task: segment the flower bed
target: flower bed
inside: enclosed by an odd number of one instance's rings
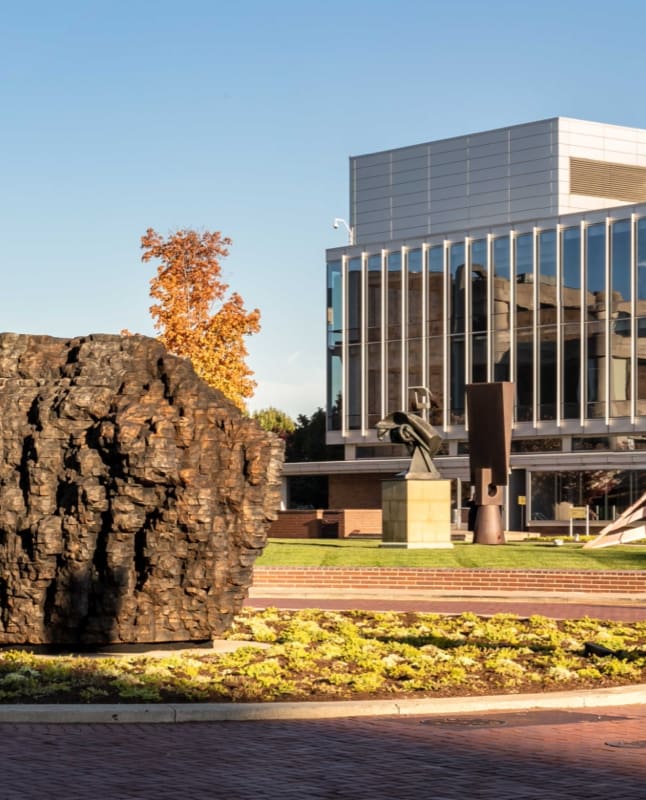
[[[95,658],[72,656],[40,656],[14,650],[0,654],[0,703],[33,702],[254,702],[474,695],[599,688],[646,682],[646,622],[626,624],[587,619],[556,621],[538,615],[525,620],[508,614],[485,618],[469,613],[453,616],[423,613],[372,612],[288,611],[269,608],[262,611],[247,609],[239,615],[228,637],[269,645],[244,647],[221,656],[207,651],[164,658],[141,656]]]

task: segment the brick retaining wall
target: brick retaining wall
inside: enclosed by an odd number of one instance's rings
[[[311,567],[296,568],[290,567],[255,567],[253,584],[254,589],[285,587],[302,587],[308,589],[382,589],[446,591],[456,590],[467,591],[514,591],[583,592],[605,594],[619,593],[628,594],[646,593],[646,571],[508,570],[483,569],[383,568],[378,567],[356,568],[332,567],[327,568]]]

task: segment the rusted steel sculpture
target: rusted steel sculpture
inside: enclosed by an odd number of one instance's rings
[[[511,431],[513,396],[513,384],[508,382],[470,384],[466,388],[468,417],[471,484],[475,487],[474,501],[477,507],[473,542],[479,544],[503,544],[505,541],[501,515],[501,508],[503,501],[503,487],[507,484],[510,465]]]
[[[437,453],[441,444],[441,438],[433,426],[420,417],[403,411],[391,413],[377,424],[377,436],[381,441],[388,435],[391,442],[405,445],[411,457],[411,462],[408,470],[405,474],[405,478],[430,478],[437,479],[441,477],[432,461],[432,457]]]
[[[646,492],[638,500],[618,517],[603,528],[599,535],[584,545],[584,549],[597,549],[637,541],[646,537]]]

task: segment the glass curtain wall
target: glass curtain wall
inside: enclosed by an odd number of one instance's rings
[[[348,284],[347,290],[348,318],[347,336],[348,340],[348,395],[347,399],[348,415],[348,429],[355,430],[361,428],[362,369],[362,357],[361,353],[363,336],[362,267],[360,256],[349,259],[347,276]]]
[[[381,254],[373,254],[368,257],[367,264],[367,288],[366,292],[367,308],[367,341],[366,350],[367,372],[367,427],[375,427],[377,423],[382,417],[382,388],[383,384],[382,367],[382,338],[383,334],[382,321],[382,259]]]
[[[342,349],[343,333],[343,296],[342,277],[343,273],[341,260],[328,263],[327,270],[327,372],[328,379],[327,388],[327,420],[328,430],[341,430],[343,397],[343,383],[342,379],[343,369]]]
[[[633,401],[638,414],[646,416],[646,216],[536,231],[463,241],[415,247],[407,251],[375,252],[327,263],[327,292],[328,426],[333,431],[347,427],[350,431],[373,426],[386,414],[409,406],[404,386],[427,386],[435,399],[429,419],[441,426],[443,408],[447,403],[449,424],[463,424],[466,382],[514,380],[516,392],[516,421],[570,419],[630,418]]]
[[[646,470],[583,470],[579,471],[547,472],[533,472],[530,479],[531,491],[531,518],[536,521],[545,520],[569,521],[570,510],[571,506],[589,506],[591,520],[608,521],[614,519],[636,501],[646,489]]]
[[[444,249],[441,245],[429,248],[428,255],[427,286],[427,339],[428,380],[427,385],[433,395],[434,403],[429,414],[429,419],[433,425],[441,425],[444,405],[443,378],[444,353],[443,349],[444,291]]]
[[[387,413],[391,413],[402,409],[401,383],[402,369],[402,337],[403,333],[402,312],[402,262],[401,251],[388,253],[387,260],[386,312],[387,316],[386,368],[387,390]]]
[[[621,220],[612,224],[611,235],[610,274],[611,295],[610,320],[610,362],[609,367],[610,395],[609,417],[630,417],[631,377],[631,224],[629,220]]]
[[[534,364],[533,339],[534,307],[533,233],[520,234],[515,241],[515,325],[516,347],[515,361],[516,367],[516,419],[520,421],[529,421],[533,420]]]
[[[494,238],[492,249],[493,269],[493,295],[492,302],[493,314],[492,325],[493,347],[493,381],[510,381],[510,333],[511,325],[510,320],[511,298],[510,263],[510,245],[509,236]]]
[[[408,329],[407,354],[408,387],[424,385],[423,356],[423,330],[424,308],[423,277],[423,261],[421,249],[414,249],[407,252],[407,307]]]
[[[450,305],[449,312],[450,332],[449,351],[450,421],[454,424],[464,424],[465,406],[465,319],[466,287],[465,264],[465,249],[464,242],[451,244],[449,253],[450,295]]]
[[[537,351],[539,368],[538,373],[539,384],[538,391],[538,415],[540,420],[549,420],[556,419],[557,403],[557,331],[558,313],[556,267],[557,260],[556,247],[556,232],[552,230],[540,231],[538,238],[538,344]]]
[[[562,418],[567,419],[580,419],[581,384],[581,351],[582,347],[581,330],[581,237],[579,226],[564,229],[561,233],[561,312],[562,358],[561,380],[562,384]]]
[[[646,218],[637,220],[637,238],[636,249],[637,265],[636,288],[636,354],[637,372],[636,379],[637,413],[646,415]]]
[[[605,319],[607,314],[605,277],[606,231],[604,222],[589,226],[586,230],[586,264],[585,287],[586,318],[585,327],[587,382],[586,416],[590,418],[601,418],[605,416],[605,391],[606,363]]]
[[[487,382],[487,331],[488,315],[487,311],[488,301],[487,276],[488,272],[487,241],[483,239],[471,242],[470,266],[471,274],[471,312],[469,316],[471,324],[471,382]]]

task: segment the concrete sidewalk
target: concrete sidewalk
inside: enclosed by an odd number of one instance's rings
[[[301,720],[422,715],[426,716],[559,709],[587,709],[639,704],[646,702],[646,684],[611,689],[469,697],[316,702],[153,704],[110,704],[78,705],[74,704],[12,705],[0,705],[0,723],[24,723],[123,724],[160,723],[166,724],[204,722],[280,720]]]

